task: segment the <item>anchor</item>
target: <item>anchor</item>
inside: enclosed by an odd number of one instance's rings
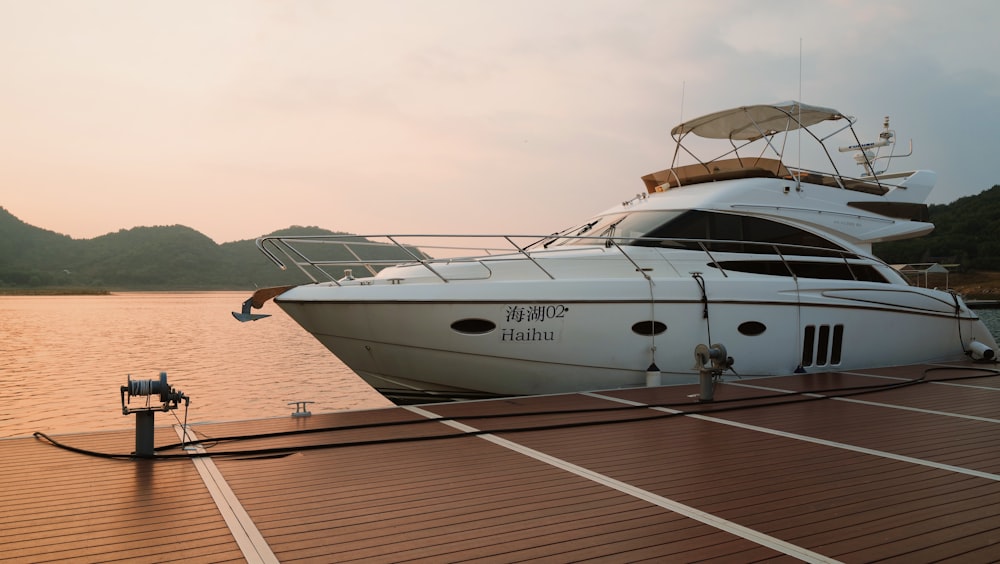
[[[270,316],[270,314],[257,314],[251,313],[251,307],[254,305],[252,296],[243,302],[241,312],[231,312],[236,319],[242,322],[255,321],[259,319],[265,318]]]
[[[296,286],[289,286],[262,288],[255,291],[252,296],[243,302],[241,312],[231,312],[234,318],[241,322],[254,321],[271,316],[269,314],[259,314],[251,313],[251,308],[256,309],[261,309],[266,302],[272,298]]]

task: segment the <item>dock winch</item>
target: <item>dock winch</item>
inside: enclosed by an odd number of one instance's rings
[[[697,345],[694,352],[695,363],[693,368],[699,371],[699,379],[700,389],[699,400],[705,402],[714,401],[714,383],[720,379],[723,372],[731,368],[734,362],[733,358],[728,356],[725,346],[719,343],[714,343],[710,347],[704,344]]]
[[[158,379],[140,380],[132,380],[129,374],[126,385],[121,386],[122,415],[136,414],[136,448],[134,454],[140,456],[152,456],[154,452],[153,442],[154,436],[154,417],[156,411],[167,412],[177,408],[183,399],[186,409],[191,399],[180,391],[176,390],[168,385],[166,372],[161,372]],[[145,397],[145,405],[141,407],[132,407],[128,405],[133,397]],[[152,405],[151,399],[158,396],[160,403],[159,407]]]

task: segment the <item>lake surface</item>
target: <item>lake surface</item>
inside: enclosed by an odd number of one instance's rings
[[[996,340],[1000,341],[1000,308],[984,308],[975,310],[988,328]]]
[[[106,296],[0,296],[0,437],[26,435],[36,431],[52,433],[135,428],[134,415],[122,416],[120,389],[130,374],[133,380],[158,380],[160,371],[168,372],[168,384],[192,398],[187,415],[188,423],[286,416],[294,410],[289,401],[310,400],[312,413],[392,406],[271,302],[257,312],[273,316],[252,323],[238,323],[229,313],[239,308],[250,292],[206,292],[202,293],[123,293]],[[977,310],[995,335],[1000,335],[1000,309]],[[184,420],[184,406],[173,412],[156,414],[157,426]],[[142,406],[136,397],[132,407]]]
[[[120,389],[130,375],[133,380],[158,380],[160,371],[168,372],[168,384],[190,396],[188,423],[290,415],[294,408],[286,403],[299,400],[316,401],[308,407],[315,413],[393,405],[367,385],[271,302],[254,313],[269,313],[273,316],[250,323],[238,323],[229,312],[238,311],[250,292],[202,292],[196,293],[123,293],[106,296],[0,296],[0,437],[24,435],[37,431],[52,433],[133,428],[135,415],[122,415]],[[174,415],[183,420],[184,406],[171,413],[156,412],[156,425],[175,423]],[[132,407],[145,404],[134,397]]]

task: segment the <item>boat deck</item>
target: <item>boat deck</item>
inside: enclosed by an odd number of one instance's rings
[[[714,403],[699,403],[695,386],[649,388],[382,409],[190,426],[211,457],[180,448],[161,448],[155,460],[95,457],[61,449],[38,437],[0,439],[0,552],[6,562],[85,561],[293,562],[516,561],[543,559],[547,562],[614,561],[934,561],[991,562],[1000,560],[1000,377],[993,365],[967,364],[896,367],[864,371],[728,381],[716,387]],[[128,455],[134,448],[134,429],[124,431],[59,435],[55,441],[80,449]],[[156,428],[157,448],[179,443],[179,426]]]

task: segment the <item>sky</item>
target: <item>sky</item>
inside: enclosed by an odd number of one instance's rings
[[[251,238],[296,224],[361,234],[551,233],[579,222],[644,190],[640,176],[669,166],[674,147],[668,131],[680,121],[731,107],[796,99],[856,116],[860,135],[874,138],[888,114],[902,151],[912,138],[914,154],[901,168],[936,170],[939,181],[928,202],[948,203],[1000,184],[1000,2],[963,0],[797,1],[767,0],[363,0],[339,1],[175,0],[0,0],[0,205],[25,222],[82,240],[137,226],[182,224],[220,243]]]

